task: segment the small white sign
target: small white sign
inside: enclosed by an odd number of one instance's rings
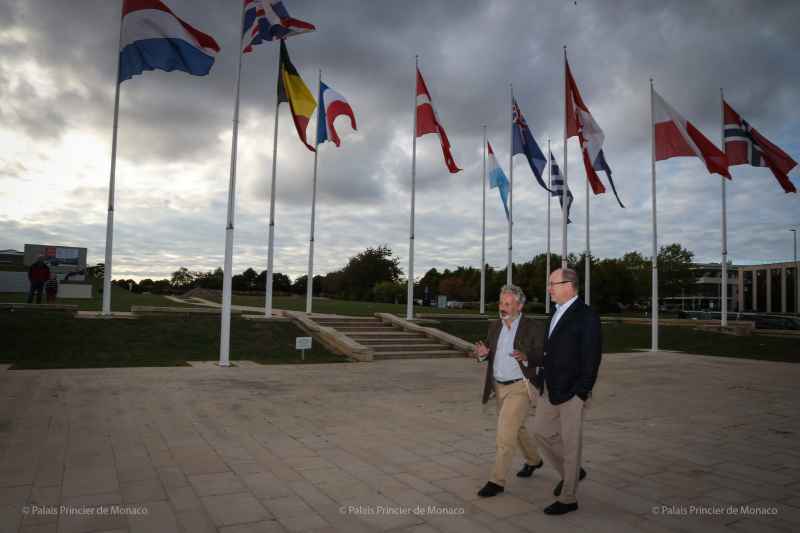
[[[296,346],[295,346],[297,350],[307,350],[312,348],[312,337],[296,337]]]

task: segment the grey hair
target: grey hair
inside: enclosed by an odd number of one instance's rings
[[[520,287],[512,284],[502,286],[500,293],[501,297],[503,293],[509,293],[513,295],[517,300],[519,304],[524,305],[526,301],[526,297],[524,293]]]
[[[577,273],[575,270],[568,268],[562,268],[561,270],[562,276],[562,280],[570,282],[574,289],[578,291],[579,278]]]

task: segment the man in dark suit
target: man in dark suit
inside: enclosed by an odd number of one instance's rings
[[[589,398],[596,380],[601,359],[602,336],[599,316],[577,296],[578,284],[578,274],[572,269],[558,269],[549,276],[548,290],[557,308],[550,321],[545,342],[543,361],[534,381],[539,395],[534,421],[534,436],[544,457],[556,468],[562,479],[554,491],[558,500],[543,510],[546,514],[557,515],[564,514],[578,509],[576,494],[578,481],[587,475],[581,467],[582,426],[585,403]]]
[[[489,481],[477,494],[482,497],[490,497],[504,491],[507,475],[516,446],[520,446],[526,461],[521,470],[517,473],[517,477],[530,477],[536,469],[543,465],[535,445],[525,426],[530,406],[529,387],[536,365],[541,363],[544,338],[544,324],[521,315],[526,298],[521,289],[513,285],[507,285],[500,290],[499,311],[501,320],[492,322],[489,329],[486,343],[480,341],[476,343],[474,353],[479,361],[488,361],[482,399],[484,404],[488,401],[491,391],[495,392],[497,407],[496,461]]]

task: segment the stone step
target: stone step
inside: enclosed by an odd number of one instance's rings
[[[408,352],[410,351],[375,352],[374,357],[376,360],[383,359],[402,359],[407,358],[411,359],[416,358],[458,358],[465,357],[465,353],[453,350],[428,350],[430,351]]]
[[[431,344],[433,343],[415,345],[411,344],[385,345],[374,345],[367,343],[361,343],[372,349],[376,353],[410,352],[422,352],[444,350],[450,350],[449,346],[441,344]]]
[[[416,337],[386,338],[382,337],[364,338],[358,338],[350,337],[362,344],[372,346],[394,346],[415,345],[436,343],[437,345],[441,344],[427,337],[420,336]]]
[[[418,333],[410,333],[398,330],[392,331],[372,331],[352,333],[348,333],[347,336],[354,340],[363,339],[384,339],[388,340],[393,339],[409,339],[414,338],[419,339],[428,338]]]
[[[343,327],[361,325],[383,325],[383,323],[377,319],[371,320],[352,320],[324,319],[314,319],[314,321],[321,325],[328,327]]]

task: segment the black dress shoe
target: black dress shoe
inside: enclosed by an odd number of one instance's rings
[[[563,486],[563,480],[561,480],[557,485],[555,488],[553,492],[554,496],[560,496]],[[586,476],[587,474],[585,470],[581,467],[580,469],[579,476],[579,480],[583,480]]]
[[[543,461],[541,460],[538,464],[532,465],[525,463],[520,471],[515,476],[523,478],[531,477],[535,470],[543,466]]]
[[[492,497],[504,491],[504,487],[490,481],[486,483],[484,487],[477,492],[478,496],[483,497]]]
[[[544,513],[550,515],[562,515],[574,511],[578,510],[578,506],[577,502],[568,504],[557,501],[552,504],[544,509]]]

